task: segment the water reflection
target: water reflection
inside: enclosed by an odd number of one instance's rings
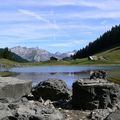
[[[1,72],[5,71],[9,71],[9,67],[8,67],[4,65],[0,64],[0,72],[3,71]]]
[[[33,81],[33,85],[34,85],[40,82],[41,81],[49,79],[47,78],[52,78],[61,79],[65,81],[67,83],[68,87],[71,87],[72,83],[76,80],[78,80],[82,78],[88,78],[89,76],[89,71],[94,70],[120,70],[120,66],[104,66],[88,65],[82,65],[78,66],[40,66],[24,67],[19,67],[11,68],[10,71],[15,72],[21,73],[15,77],[18,77],[20,79],[31,80]]]
[[[57,79],[61,79],[65,81],[69,88],[70,87],[71,87],[73,82],[76,80],[78,80],[82,78],[86,78],[90,75],[89,74],[88,72],[60,72],[62,73],[55,72],[57,73],[53,72],[55,73],[21,73],[16,76],[17,78],[27,80],[32,80],[33,81],[33,85],[35,85],[41,81],[47,80],[49,78]]]
[[[84,71],[97,70],[111,70],[109,69],[115,70],[120,69],[120,66],[102,66],[88,65],[83,65],[79,66],[39,66],[25,67],[19,67],[11,68],[10,71],[17,72],[21,72],[25,73],[23,72],[31,73],[29,72],[42,73],[40,72],[47,73],[53,73],[53,74],[57,72],[80,72]]]

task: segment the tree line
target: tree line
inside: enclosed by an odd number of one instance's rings
[[[72,57],[74,59],[79,58],[83,58],[94,55],[95,54],[109,49],[117,46],[120,46],[120,25],[116,26],[118,25],[115,26],[111,28],[112,29],[106,32],[101,36],[94,41],[95,42],[90,42],[87,46],[77,51]]]
[[[0,58],[8,59],[13,61],[20,62],[29,62],[26,60],[14,53],[9,50],[7,46],[6,48],[2,49],[1,47],[0,50]]]
[[[10,57],[11,54],[7,47],[4,49],[0,49],[0,58],[11,59],[11,55]]]

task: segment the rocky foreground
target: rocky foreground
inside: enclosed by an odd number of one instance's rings
[[[32,88],[32,82],[30,81],[19,80],[14,78],[0,78],[0,120],[119,120],[120,118],[120,86],[116,84],[108,82],[107,80],[99,79],[93,80],[95,79],[89,79],[79,80],[74,82],[72,88],[72,90],[68,89],[66,84],[61,80],[54,79],[50,79],[45,81],[40,82],[36,87]]]

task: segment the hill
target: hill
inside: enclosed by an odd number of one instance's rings
[[[94,55],[95,54],[103,52],[109,50],[113,48],[118,47],[120,46],[120,25],[114,27],[112,27],[111,30],[110,30],[106,32],[101,36],[98,38],[93,42],[89,43],[89,45],[88,45],[84,48],[77,51],[75,55],[73,57],[74,59],[79,58],[83,58]],[[113,54],[112,56],[114,57]]]
[[[102,56],[104,57],[106,61],[116,64],[119,63],[120,65],[120,46],[116,47],[115,47],[111,49],[105,51],[95,55]]]
[[[10,51],[9,50],[8,48],[2,49],[1,47],[0,52],[0,56],[1,60],[2,58],[14,61],[19,62],[27,62],[27,60],[26,60],[14,53]]]

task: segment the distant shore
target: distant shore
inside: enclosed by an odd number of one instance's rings
[[[53,61],[55,60],[40,62],[27,62],[23,63],[12,61],[5,59],[0,59],[0,65],[4,65],[8,67],[24,66],[39,66],[54,65],[120,65],[120,61],[106,60],[99,60],[93,61],[89,60],[86,58],[83,59],[69,60],[64,61],[66,60]]]

